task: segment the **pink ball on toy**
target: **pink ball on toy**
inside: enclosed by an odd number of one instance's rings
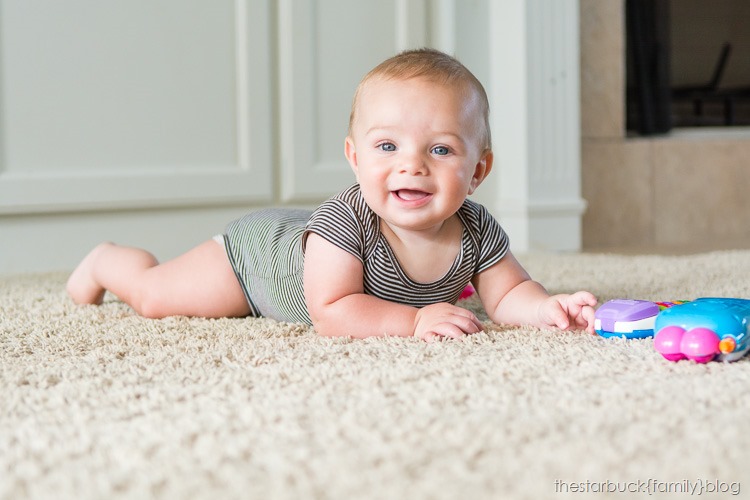
[[[663,357],[670,361],[678,361],[685,358],[681,346],[682,340],[685,333],[684,329],[677,326],[669,326],[660,330],[654,337],[654,346],[657,351],[663,355]]]
[[[717,334],[711,330],[706,328],[695,328],[686,332],[683,337],[680,344],[681,350],[688,358],[699,363],[706,363],[712,360],[719,351],[719,344],[720,340]]]

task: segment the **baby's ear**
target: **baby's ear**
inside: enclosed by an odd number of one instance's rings
[[[345,140],[345,156],[356,176],[358,173],[358,165],[357,161],[356,148],[353,140],[351,136],[347,136]]]
[[[469,194],[473,193],[489,174],[492,169],[494,157],[491,150],[487,150],[482,156],[479,161],[475,166],[473,175],[471,180]]]

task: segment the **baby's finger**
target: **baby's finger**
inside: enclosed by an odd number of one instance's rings
[[[598,301],[594,295],[589,292],[585,291],[581,291],[574,293],[571,297],[576,304],[581,305],[587,305],[593,307],[597,305]]]
[[[428,332],[423,335],[422,339],[427,342],[431,342],[435,340],[438,336],[436,333],[432,332]]]
[[[476,317],[472,313],[472,317],[467,317],[462,315],[458,315],[451,318],[452,323],[455,325],[467,334],[471,334],[483,331],[483,326]]]
[[[559,303],[555,303],[554,306],[550,312],[550,323],[555,326],[559,328],[564,330],[570,327],[570,320],[567,314],[563,309]]]
[[[582,307],[582,309],[580,314],[578,318],[578,322],[580,326],[584,328],[591,333],[594,333],[595,311],[593,307],[589,306]]]
[[[432,332],[438,335],[451,338],[458,339],[462,338],[465,334],[460,327],[452,322],[445,321],[436,325],[432,328]]]
[[[468,333],[473,333],[484,330],[484,326],[474,313],[466,309],[462,308],[456,306],[456,315],[470,320],[474,326],[467,329],[463,329]]]

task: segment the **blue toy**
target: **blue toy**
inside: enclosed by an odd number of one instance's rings
[[[750,300],[734,298],[701,298],[663,311],[656,317],[654,345],[657,351],[670,361],[677,361],[687,358],[702,364],[715,359],[722,361],[736,361],[745,355],[750,349]]]
[[[706,363],[714,359],[730,362],[738,360],[750,351],[750,300],[734,298],[701,298],[693,301],[653,302],[640,300],[618,299],[607,302],[595,312],[595,331],[604,337],[645,338],[653,336],[655,349],[667,360],[674,361],[689,359],[699,363]]]

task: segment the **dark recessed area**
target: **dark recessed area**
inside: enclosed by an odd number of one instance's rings
[[[663,134],[676,127],[750,126],[750,20],[750,2],[740,0],[626,0],[627,63],[627,127],[629,131],[644,135]]]

